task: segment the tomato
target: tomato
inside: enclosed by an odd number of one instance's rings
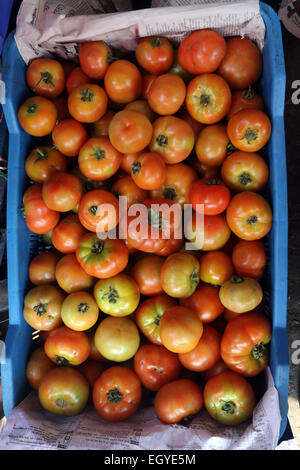
[[[153,112],[148,103],[146,100],[137,100],[127,104],[124,108],[124,110],[130,110],[138,112],[144,115],[152,122],[156,119],[157,115]]]
[[[128,262],[128,250],[124,242],[118,239],[110,239],[100,240],[96,234],[92,233],[88,233],[82,237],[78,248],[76,251],[76,256],[82,268],[89,274],[98,278],[103,279],[109,278],[120,273],[126,266]]]
[[[228,254],[221,251],[212,251],[205,254],[201,257],[200,268],[200,277],[201,281],[217,286],[221,286],[233,276],[234,271],[230,256]]]
[[[55,367],[53,363],[46,355],[43,348],[41,347],[33,351],[34,352],[30,356],[26,366],[26,377],[30,385],[33,389],[38,390],[39,385],[43,378],[47,373],[49,371]]]
[[[45,234],[52,230],[55,227],[59,220],[59,212],[49,209],[45,203],[42,197],[42,187],[36,184],[29,187],[24,194],[23,199],[23,203],[25,215],[25,219],[28,229],[35,233],[41,234]]]
[[[227,186],[234,191],[239,192],[246,190],[255,192],[260,190],[264,187],[268,180],[269,174],[269,169],[264,159],[258,153],[248,152],[236,151],[227,157],[222,166],[221,171],[222,178]]]
[[[232,116],[228,122],[227,131],[228,136],[233,146],[242,151],[249,152],[256,152],[262,148],[269,140],[271,133],[271,123],[267,115],[262,111],[254,109],[243,109]]]
[[[173,74],[168,73],[158,76],[152,83],[147,96],[148,102],[151,109],[158,114],[163,115],[170,115],[177,112],[184,102],[186,94],[186,87],[182,78]]]
[[[202,74],[191,80],[187,88],[186,98],[185,102],[187,110],[194,119],[204,124],[213,124],[219,121],[227,115],[230,109],[231,103],[231,91],[226,81],[221,76],[214,74]]]
[[[81,147],[78,158],[78,164],[80,169],[84,176],[93,180],[100,181],[106,180],[115,174],[120,167],[122,155],[114,148],[107,137],[99,137],[97,138],[91,138]]]
[[[135,100],[140,96],[142,89],[142,76],[138,68],[132,63],[126,60],[117,60],[110,65],[109,66],[104,77],[104,82],[106,93],[111,100],[120,103],[128,103]]]
[[[91,389],[92,389],[96,381],[100,376],[104,370],[104,365],[92,359],[88,359],[77,368],[80,372],[87,380]]]
[[[61,153],[69,157],[77,156],[80,150],[80,149],[85,142],[88,138],[87,132],[82,124],[76,121],[71,119],[67,119],[57,124],[53,130],[52,135],[53,142]]]
[[[68,98],[68,106],[71,116],[77,121],[85,123],[91,123],[100,119],[105,113],[107,109],[108,99],[104,89],[95,84],[86,83],[81,85],[80,85],[72,90]]]
[[[69,215],[59,222],[53,230],[52,237],[52,242],[55,248],[61,252],[67,254],[75,252],[79,244],[79,240],[86,231],[81,225],[77,216],[78,215]]]
[[[59,366],[65,366],[69,365],[74,366],[81,364],[88,358],[90,351],[90,344],[87,335],[82,331],[75,331],[66,326],[62,326],[52,331],[47,338],[44,347],[45,352],[48,357]]]
[[[136,162],[136,161],[138,157],[144,151],[139,151],[141,152],[133,153],[127,153],[123,154],[120,168],[124,171],[130,175],[131,173],[131,164]]]
[[[171,254],[165,261],[161,269],[161,285],[165,292],[172,297],[181,298],[189,297],[195,290],[200,280],[199,275],[200,266],[198,261],[194,256],[187,253],[178,253]]]
[[[235,275],[221,286],[219,293],[220,299],[225,308],[226,308],[237,313],[243,313],[251,310],[258,306],[262,300],[263,296],[263,292],[261,287],[259,283],[254,279],[247,277],[243,277]]]
[[[29,134],[35,137],[42,137],[52,132],[55,126],[57,119],[57,111],[54,103],[47,99],[43,97],[39,96],[33,96],[35,97],[28,98],[20,107],[18,111],[18,117],[20,124],[25,131]]]
[[[204,372],[204,378],[206,382],[213,377],[214,377],[228,369],[227,365],[226,365],[222,359],[218,360],[213,366],[205,371]]]
[[[189,193],[189,201],[195,211],[202,213],[206,215],[217,215],[225,211],[231,199],[231,194],[229,190],[225,185],[222,180],[216,179],[210,179],[202,178],[204,179],[197,180],[191,185]]]
[[[139,288],[141,294],[149,296],[158,295],[163,293],[160,278],[160,271],[164,261],[165,260],[155,255],[150,255],[142,258],[136,262],[132,268],[130,273],[133,278],[136,282]]]
[[[89,395],[89,386],[87,381],[80,372],[70,367],[59,367],[48,372],[41,382],[38,391],[39,400],[42,407],[53,414],[61,416],[71,416],[79,414],[85,407],[88,401]]]
[[[73,69],[69,75],[66,82],[66,87],[68,95],[76,88],[79,86],[90,82],[89,77],[83,72],[82,68],[78,66]]]
[[[184,424],[189,423],[194,416],[202,410],[203,402],[202,391],[196,383],[188,379],[179,379],[164,385],[156,394],[154,405],[156,413],[159,419],[167,424],[180,423]]]
[[[136,185],[145,190],[153,190],[158,188],[164,183],[166,176],[166,166],[163,159],[158,153],[154,152],[147,152],[141,154],[137,159],[131,166],[131,176]]]
[[[107,421],[116,422],[123,421],[133,414],[137,409],[140,403],[142,396],[141,382],[135,373],[127,367],[115,366],[104,371],[94,384],[93,393],[93,400],[94,406],[101,417]]]
[[[145,149],[151,140],[152,134],[152,124],[146,116],[138,112],[130,110],[124,110],[115,114],[109,125],[109,137],[113,146],[122,153],[135,153]]]
[[[35,94],[48,98],[54,98],[61,94],[65,87],[65,73],[62,65],[58,61],[48,58],[40,58],[32,61],[27,68],[26,75],[27,83],[30,88]]]
[[[143,189],[136,185],[131,176],[124,176],[115,182],[112,187],[111,192],[118,198],[121,196],[126,199],[127,208],[134,204],[142,203],[147,197],[148,193],[147,191]]]
[[[55,284],[56,280],[55,275],[55,271],[56,267],[59,257],[55,253],[51,252],[44,252],[46,253],[41,253],[34,257],[31,261],[29,265],[29,278],[32,284],[36,285],[47,284]]]
[[[154,345],[142,345],[134,357],[134,369],[137,375],[140,379],[142,383],[147,389],[157,391],[164,385],[178,378],[181,370],[181,366],[176,354],[173,353],[162,346]]]
[[[119,205],[116,197],[108,191],[98,189],[87,192],[81,199],[79,203],[78,214],[81,224],[88,230],[94,232],[106,232],[115,228],[119,221]]]
[[[219,289],[215,286],[207,284],[201,283],[196,290],[191,296],[184,299],[180,299],[180,305],[189,308],[197,313],[200,320],[204,323],[209,323],[213,321],[223,313],[224,307],[221,302],[219,298]]]
[[[223,371],[223,372],[214,377],[210,378],[206,384],[204,390],[204,404],[206,409],[211,416],[213,418],[224,425],[235,426],[249,419],[252,415],[255,405],[255,398],[253,390],[250,384],[241,376],[231,371]]]
[[[143,82],[142,83],[142,87],[141,98],[146,100],[147,99],[150,88],[153,82],[156,78],[156,76],[151,74],[145,74],[142,78]]]
[[[182,247],[184,242],[183,238],[174,238],[177,237],[177,233],[171,233],[169,239],[165,240],[165,244],[164,245],[160,250],[156,251],[156,254],[160,256],[168,256],[179,251]]]
[[[23,311],[26,322],[35,330],[44,330],[48,331],[56,328],[61,325],[62,321],[61,316],[61,308],[65,295],[61,290],[54,286],[44,284],[46,285],[40,285],[31,289],[26,295],[24,301],[24,309]]]
[[[187,82],[192,79],[194,75],[190,73],[183,69],[183,68],[180,64],[178,58],[178,49],[177,49],[175,50],[174,51],[174,57],[173,62],[170,69],[169,68],[168,73],[172,73],[179,76],[186,82]]]
[[[225,246],[230,237],[231,233],[230,229],[223,214],[213,216],[207,215],[203,216],[203,225],[202,220],[198,213],[193,212],[192,217],[187,222],[185,232],[186,237],[193,245],[194,249],[205,251],[219,250]]]
[[[246,38],[235,37],[227,40],[226,43],[226,54],[217,71],[227,81],[231,88],[241,90],[256,82],[260,77],[262,70],[262,56],[259,50],[255,44]]]
[[[259,241],[239,241],[235,246],[232,253],[232,260],[236,273],[241,276],[250,277],[259,280],[263,277],[263,272],[266,262],[266,255],[263,243]]]
[[[194,311],[188,308],[180,306],[172,306],[165,311],[160,322],[160,337],[163,345],[169,350],[175,353],[186,353],[194,349],[198,343],[203,333],[203,324]]]
[[[198,158],[194,155],[193,154],[189,160],[189,164],[196,170],[200,177],[205,178],[220,178],[220,167],[218,166],[209,166],[200,162]]]
[[[201,130],[196,143],[195,149],[197,156],[198,160],[205,165],[212,166],[217,166],[221,165],[226,158],[230,151],[231,146],[226,130],[226,126],[222,124],[215,124],[207,126]]]
[[[97,348],[95,344],[95,333],[98,326],[96,325],[90,329],[86,331],[86,333],[90,342],[90,350],[89,359],[87,360],[92,360],[98,362],[108,362],[100,353]]]
[[[132,277],[126,274],[122,273],[110,278],[97,281],[94,287],[94,296],[101,311],[109,315],[119,317],[127,316],[134,312],[138,305],[140,298],[140,294],[138,286]]]
[[[176,301],[170,297],[166,295],[157,295],[159,296],[152,297],[142,302],[137,309],[135,314],[136,322],[138,326],[141,330],[144,335],[151,343],[161,345],[160,330],[160,322],[163,315],[167,309],[171,307],[176,305]]]
[[[233,233],[243,240],[256,240],[262,238],[270,231],[272,224],[272,211],[267,201],[261,196],[256,193],[248,191],[244,191],[234,196],[231,201],[228,207],[226,216],[228,224]]]
[[[69,328],[76,331],[84,331],[90,328],[97,322],[99,314],[99,310],[97,305],[92,295],[87,292],[83,291],[78,291],[67,296],[64,301],[62,306],[61,315],[63,323]]]
[[[172,64],[174,55],[174,51],[172,46],[168,39],[163,37],[145,37],[140,40],[135,52],[136,59],[139,65],[145,70],[149,73],[155,75],[160,75],[168,71]]]
[[[207,29],[194,31],[185,38],[181,43],[178,50],[178,59],[181,66],[190,73],[196,75],[213,72],[218,68],[226,53],[226,44],[225,40],[218,32]]]
[[[102,41],[94,41],[90,42],[87,42],[81,45],[79,51],[79,61],[83,72],[91,78],[98,80],[103,78],[107,70],[112,59],[112,53],[110,48]]]
[[[264,110],[264,102],[261,96],[259,95],[250,87],[244,90],[236,91],[232,94],[232,101],[230,110],[227,116],[228,121],[236,112],[242,111],[240,110],[244,109],[258,109],[262,111]]]
[[[191,351],[179,354],[178,357],[180,362],[183,366],[189,370],[200,372],[207,370],[217,363],[216,362],[220,360],[220,348],[221,334],[215,329],[209,325],[203,325],[203,332],[198,343]]]
[[[83,190],[81,182],[78,178],[71,174],[63,172],[56,172],[48,178],[44,183],[42,189],[42,196],[45,203],[49,209],[55,210],[61,212],[66,212],[74,208],[78,203],[81,198]]]
[[[271,330],[270,321],[264,315],[249,312],[238,316],[229,322],[227,325],[221,341],[221,355],[228,368],[246,377],[252,377],[258,374],[267,367],[269,360],[269,351],[268,344],[271,339]]]
[[[235,312],[231,310],[225,308],[224,311],[224,316],[225,322],[228,322],[240,315],[242,314],[249,313],[261,313],[264,311],[266,304],[266,299],[264,295],[263,296],[262,300],[256,307],[250,311],[239,313],[240,312]]]
[[[91,137],[108,137],[108,133],[109,125],[112,119],[115,114],[115,112],[109,109],[106,112],[100,119],[89,125],[89,130]]]
[[[88,274],[80,265],[76,258],[75,254],[68,254],[70,255],[63,256],[58,262],[56,266],[55,276],[58,284],[65,292],[70,293],[89,289],[93,286],[95,282],[95,278]]]
[[[58,123],[64,120],[69,119],[71,118],[68,108],[67,100],[66,98],[62,96],[59,96],[51,100],[53,101],[57,111],[57,122],[55,123]]]
[[[100,353],[108,360],[118,362],[126,361],[135,355],[140,345],[140,336],[137,327],[133,321],[126,317],[121,317],[119,318],[110,316],[104,319],[97,328],[95,335],[95,344]]]
[[[166,163],[175,164],[185,160],[192,151],[194,144],[194,133],[192,128],[186,121],[174,116],[165,116],[154,121],[153,126],[153,135],[149,147],[152,152],[156,152],[160,154]]]
[[[49,178],[54,172],[59,171],[67,171],[67,161],[65,157],[58,151],[52,147],[48,146],[40,146],[31,151],[26,159],[25,164],[25,170],[28,177],[33,181],[41,184]]]

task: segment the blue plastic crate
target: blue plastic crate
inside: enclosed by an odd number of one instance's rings
[[[26,66],[19,54],[12,33],[5,43],[3,58],[3,78],[7,85],[7,100],[4,109],[10,135],[8,178],[7,219],[8,282],[10,323],[6,339],[7,363],[2,365],[1,371],[2,379],[3,407],[6,417],[24,397],[28,390],[25,374],[26,361],[31,344],[31,329],[24,320],[22,311],[24,296],[28,287],[28,266],[31,252],[36,242],[35,238],[27,229],[21,214],[22,196],[27,185],[24,162],[29,150],[33,144],[33,139],[21,129],[17,117],[17,109],[30,94],[25,81]],[[280,434],[284,432],[287,422],[289,362],[286,328],[287,294],[287,189],[284,124],[285,71],[280,22],[272,8],[261,2],[261,13],[266,25],[266,39],[263,54],[263,76],[260,83],[266,106],[266,110],[272,121],[273,131],[268,147],[268,156],[270,169],[269,194],[273,208],[273,226],[269,238],[270,261],[269,265],[270,291],[270,303],[272,319],[273,337],[271,343],[271,369],[279,395],[282,420]]]
[[[1,55],[3,45],[6,35],[10,17],[10,15],[13,3],[13,0],[0,0],[0,49],[0,53]]]

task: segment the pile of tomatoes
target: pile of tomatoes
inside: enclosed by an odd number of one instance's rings
[[[46,410],[59,415],[73,415],[85,409],[91,390],[93,403],[100,416],[109,421],[124,420],[134,413],[145,399],[153,397],[156,414],[165,423],[187,422],[204,407],[213,418],[227,425],[239,424],[251,417],[255,404],[255,397],[250,379],[268,366],[271,325],[264,312],[265,301],[261,285],[266,259],[263,238],[272,227],[272,210],[261,193],[268,180],[268,166],[259,152],[270,138],[271,126],[262,98],[251,88],[260,78],[262,67],[261,53],[251,41],[237,37],[226,39],[213,30],[199,30],[188,35],[176,50],[165,37],[150,37],[139,40],[134,60],[115,59],[111,49],[102,41],[83,43],[79,50],[79,65],[46,58],[33,60],[27,68],[27,84],[35,94],[21,105],[18,114],[19,122],[26,132],[44,140],[26,157],[25,170],[32,183],[24,194],[23,202],[26,224],[31,231],[44,237],[51,248],[33,258],[29,267],[29,277],[33,286],[24,299],[24,318],[38,332],[41,345],[29,358],[26,373],[30,385],[38,391],[40,403]],[[175,216],[166,216],[175,203],[181,214],[188,203],[193,208],[183,230]],[[146,232],[139,231],[135,222],[138,214],[131,210],[138,204]],[[120,210],[121,195],[125,200],[125,212]],[[186,249],[186,242],[192,243],[192,249]]]

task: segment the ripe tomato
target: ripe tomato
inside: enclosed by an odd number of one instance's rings
[[[94,296],[101,311],[109,315],[119,317],[127,316],[134,312],[138,305],[140,298],[140,294],[138,286],[132,277],[126,274],[122,273],[108,279],[98,280],[94,287]]]
[[[65,157],[58,151],[52,147],[48,146],[39,146],[30,152],[25,162],[25,170],[28,177],[33,181],[37,183],[42,184],[56,171],[63,171],[63,172],[67,170],[67,161]]]
[[[249,313],[261,313],[264,311],[266,303],[266,299],[264,295],[263,296],[262,300],[256,307],[250,311],[245,312],[241,313],[234,312],[231,310],[225,308],[224,311],[224,316],[225,322],[228,322],[240,315],[242,314]]]
[[[227,81],[231,88],[241,90],[256,82],[260,77],[262,69],[262,57],[260,52],[256,45],[246,38],[235,37],[227,40],[226,43],[226,54],[217,71]]]
[[[206,382],[213,377],[223,372],[229,368],[227,366],[222,359],[221,359],[215,363],[212,367],[205,371],[203,375]]]
[[[191,351],[184,353],[180,353],[178,356],[180,362],[183,366],[189,370],[200,372],[207,370],[217,363],[221,358],[220,353],[220,348],[221,334],[215,329],[209,325],[203,325],[203,332],[199,341],[195,347]]]
[[[224,310],[224,307],[221,302],[219,298],[219,289],[215,286],[207,284],[201,283],[196,290],[191,296],[184,299],[180,299],[180,305],[189,308],[197,313],[200,320],[204,323],[210,323],[222,314]]]
[[[179,251],[182,247],[184,242],[183,238],[174,238],[177,237],[177,233],[171,233],[169,239],[165,240],[165,244],[164,245],[161,249],[156,252],[157,255],[162,256],[168,256]]]
[[[261,96],[254,92],[254,90],[250,87],[244,90],[236,91],[232,94],[232,101],[230,110],[227,116],[228,121],[236,112],[242,111],[240,110],[244,109],[258,109],[262,111],[264,110],[264,102]]]
[[[93,402],[96,409],[100,416],[107,421],[114,422],[123,421],[133,414],[137,409],[140,403],[142,395],[141,382],[135,373],[127,367],[115,366],[104,371],[94,384],[93,393]]]
[[[242,313],[247,312],[253,309],[261,303],[263,296],[263,292],[261,287],[259,283],[254,279],[247,277],[244,278],[240,276],[234,275],[227,281],[221,286],[219,293],[220,299],[225,308],[226,308],[237,313]]]
[[[127,104],[124,108],[124,110],[129,110],[138,112],[144,115],[152,122],[156,119],[157,115],[150,107],[147,101],[145,100],[137,100]]]
[[[80,150],[80,149],[85,142],[88,138],[88,135],[83,125],[76,121],[71,119],[67,119],[57,124],[53,130],[52,134],[52,138],[54,143],[60,152],[69,157],[77,156]]]
[[[229,322],[227,325],[221,341],[221,355],[228,368],[244,376],[252,377],[258,374],[267,367],[269,360],[269,351],[268,344],[271,339],[271,330],[270,321],[263,315],[249,312],[238,316]]]
[[[233,233],[234,233],[240,238],[244,240],[256,240],[262,238],[270,231],[272,224],[272,211],[267,201],[261,196],[256,193],[248,191],[244,191],[234,196],[231,201],[228,207],[226,216],[228,224]]]
[[[56,265],[59,259],[58,255],[52,252],[44,252],[46,253],[41,253],[34,257],[31,261],[29,265],[29,278],[32,284],[36,285],[47,284],[55,284],[56,281],[55,274]]]
[[[147,96],[148,102],[151,109],[158,114],[163,115],[170,115],[177,112],[184,102],[186,94],[186,87],[182,78],[173,74],[168,73],[158,76],[152,83]]]
[[[226,53],[226,43],[224,38],[220,34],[215,31],[207,29],[202,29],[204,30],[195,31],[188,35],[181,43],[178,50],[178,59],[181,66],[190,73],[196,75],[213,72],[218,68]]]
[[[47,99],[43,97],[39,96],[33,96],[35,97],[28,98],[20,107],[18,111],[18,117],[20,124],[25,131],[29,134],[35,137],[42,137],[52,132],[55,126],[57,119],[57,111],[54,103]]]
[[[241,376],[230,371],[224,371],[216,376],[209,379],[204,388],[204,404],[206,409],[212,418],[225,425],[234,426],[239,424],[249,419],[253,412],[255,405],[255,398],[253,390],[250,384]]]
[[[136,311],[135,316],[136,322],[142,332],[147,339],[152,343],[156,344],[161,345],[160,330],[160,322],[163,315],[166,310],[171,307],[176,305],[176,301],[170,297],[166,295],[157,295],[159,296],[152,297],[146,300],[141,303]]]
[[[195,211],[202,213],[206,215],[217,215],[225,211],[231,199],[231,194],[229,190],[225,185],[222,180],[216,179],[210,179],[202,178],[204,179],[197,180],[191,185],[189,193],[189,201]]]
[[[42,407],[53,414],[61,416],[73,416],[79,414],[85,407],[88,401],[89,395],[89,386],[87,381],[83,375],[72,367],[57,367],[47,373],[41,382],[38,391],[39,400]]]
[[[52,242],[55,248],[62,253],[68,254],[75,252],[79,244],[79,240],[86,231],[80,223],[77,215],[73,214],[69,215],[59,222],[53,230],[52,237]]]
[[[158,153],[154,152],[147,152],[141,154],[137,159],[131,166],[131,176],[136,185],[145,190],[153,190],[158,188],[164,183],[166,176],[166,166],[163,159]]]
[[[221,286],[233,276],[234,270],[230,256],[228,254],[221,251],[212,251],[205,254],[201,257],[200,270],[200,277],[201,281],[217,286]]]
[[[165,116],[154,121],[153,126],[153,135],[149,147],[152,152],[156,152],[160,154],[166,163],[175,164],[185,160],[192,151],[194,144],[194,133],[192,128],[186,121],[174,116]]]
[[[122,153],[135,153],[145,149],[151,140],[152,134],[152,124],[146,116],[138,112],[130,110],[124,110],[115,114],[109,125],[109,137],[113,146]]]
[[[100,119],[89,125],[89,130],[91,137],[108,137],[108,133],[109,125],[112,119],[115,114],[115,112],[109,109],[106,112]]]
[[[140,347],[134,358],[134,369],[137,375],[140,379],[142,383],[147,389],[157,391],[164,385],[178,378],[181,370],[181,366],[176,354],[173,353],[162,346],[154,345],[147,345],[147,344]]]
[[[81,364],[88,358],[90,351],[90,343],[86,334],[82,331],[75,331],[66,326],[62,326],[52,331],[47,338],[44,347],[45,352],[48,357],[59,366],[65,366],[70,365],[75,366]]]
[[[44,284],[46,285],[40,285],[31,289],[26,295],[24,301],[24,309],[23,311],[25,320],[30,326],[36,330],[47,330],[45,331],[53,330],[62,324],[61,315],[61,308],[65,295],[61,290],[54,286]]]
[[[119,103],[128,103],[135,100],[140,96],[142,89],[142,76],[138,68],[132,63],[126,60],[118,60],[110,64],[105,74],[104,79],[105,90],[108,96],[112,101]]]
[[[70,255],[63,256],[58,262],[56,266],[55,274],[57,282],[61,288],[66,292],[70,294],[70,293],[89,289],[93,286],[95,282],[95,278],[88,274],[80,265],[76,258],[75,254],[68,254]]]
[[[109,278],[120,273],[126,266],[128,262],[128,250],[124,242],[118,239],[110,239],[100,240],[96,234],[92,233],[88,233],[82,237],[78,248],[76,251],[76,256],[82,268],[89,274],[98,278],[103,279]]]
[[[205,251],[219,250],[225,246],[230,237],[231,233],[230,229],[223,214],[213,216],[207,215],[203,216],[203,226],[199,219],[199,215],[193,212],[192,217],[187,221],[185,237],[194,245],[194,249]]]
[[[168,71],[172,64],[174,55],[174,51],[172,46],[168,39],[163,37],[145,37],[140,40],[135,52],[136,59],[139,65],[145,70],[149,73],[155,75],[160,75]]]
[[[263,272],[266,262],[266,255],[263,243],[259,241],[239,241],[235,246],[232,253],[232,260],[236,273],[241,276],[250,277],[259,280],[263,277]]]
[[[88,359],[78,367],[79,372],[85,377],[88,382],[91,389],[92,389],[96,381],[100,376],[104,370],[104,365],[99,362],[96,361],[91,359]]]
[[[212,166],[217,166],[221,165],[226,158],[228,154],[230,147],[230,142],[226,130],[226,126],[222,124],[216,124],[208,126],[201,130],[196,143],[195,149],[197,156],[198,160],[205,165]]]
[[[49,98],[54,98],[61,94],[65,87],[65,73],[62,65],[58,61],[47,58],[46,59],[40,58],[32,61],[28,66],[26,74],[27,83],[31,90],[37,95]]]
[[[83,71],[89,77],[98,80],[102,79],[104,76],[112,59],[112,53],[110,48],[102,41],[93,41],[91,42],[87,42],[81,45],[79,51],[79,60],[81,67]]]
[[[231,104],[231,91],[226,81],[221,76],[214,74],[202,74],[191,80],[188,86],[187,91],[185,104],[189,113],[195,120],[205,124],[213,124],[219,121],[228,114]]]
[[[49,209],[45,203],[42,197],[42,187],[36,184],[29,187],[24,194],[23,199],[23,203],[25,215],[25,219],[28,229],[35,233],[41,234],[45,234],[52,230],[55,227],[59,220],[59,212]]]
[[[167,165],[166,170],[166,175],[164,183],[157,189],[150,192],[151,197],[154,198],[162,197],[170,200],[181,205],[183,209],[184,205],[189,203],[188,195],[190,187],[197,178],[196,172],[188,165],[182,163],[178,163],[180,164]]]
[[[100,119],[105,113],[107,109],[108,99],[104,90],[99,86],[95,84],[85,83],[73,89],[69,95],[68,100],[68,106],[71,116],[77,121],[85,123],[91,123]]]
[[[142,87],[141,98],[146,100],[148,98],[148,94],[151,86],[153,82],[156,78],[156,76],[151,74],[145,74],[142,78],[143,82],[142,83]]]
[[[157,416],[162,421],[169,424],[178,423],[182,422],[184,424],[189,423],[194,416],[202,409],[203,403],[202,392],[199,386],[191,380],[187,379],[179,379],[164,385],[156,394],[154,405]]]
[[[111,192],[118,198],[121,196],[126,198],[127,207],[128,209],[131,205],[141,203],[147,198],[148,192],[136,185],[131,176],[124,176],[116,181],[111,188]]]
[[[40,348],[34,350],[29,359],[26,366],[26,377],[30,385],[33,389],[38,390],[40,383],[43,378],[47,373],[49,371],[55,367],[54,363],[45,355],[44,348],[40,347]]]
[[[99,310],[97,305],[92,295],[87,292],[83,291],[78,291],[67,296],[64,301],[62,306],[61,315],[63,323],[69,328],[76,331],[83,331],[87,330],[93,326],[97,322],[99,314]]]
[[[115,174],[120,167],[122,155],[114,148],[107,137],[99,137],[97,138],[92,138],[85,142],[85,144],[81,147],[78,158],[78,164],[80,169],[84,176],[93,180],[100,181],[106,180]]]
[[[172,306],[165,311],[160,322],[160,335],[162,343],[167,349],[175,353],[186,353],[194,349],[198,343],[203,333],[203,324],[194,311],[188,308],[180,306]]]
[[[108,191],[98,189],[87,192],[81,199],[79,203],[78,214],[81,224],[88,230],[94,232],[106,232],[115,228],[119,221],[119,205],[116,197]]]
[[[76,88],[79,86],[90,82],[89,77],[83,72],[82,68],[78,66],[73,69],[69,75],[66,82],[66,87],[68,95]]]
[[[124,171],[130,175],[131,173],[131,164],[136,162],[137,159],[140,154],[144,152],[142,151],[135,153],[127,153],[123,154],[120,168]]]
[[[164,259],[158,256],[154,255],[150,255],[142,258],[136,262],[132,268],[130,273],[133,278],[136,282],[139,288],[141,294],[149,296],[158,295],[163,293],[160,278],[160,273],[162,265],[163,265]]]
[[[71,118],[68,108],[67,99],[63,96],[59,96],[51,100],[53,101],[57,111],[57,120],[56,124],[64,120],[69,119]]]
[[[165,260],[161,270],[161,284],[164,291],[172,297],[181,298],[189,297],[195,291],[200,279],[199,274],[200,267],[199,262],[193,255],[186,253],[182,253],[178,252],[171,255]]]
[[[86,332],[90,342],[90,352],[89,359],[87,360],[92,360],[98,362],[108,362],[100,353],[97,348],[95,344],[95,334],[97,327],[98,326],[94,326]]]
[[[222,166],[221,171],[222,178],[227,186],[234,191],[238,192],[246,190],[255,192],[260,190],[264,187],[268,180],[269,174],[269,169],[264,159],[258,153],[248,152],[236,151],[227,157]]]
[[[83,190],[82,185],[79,179],[71,174],[63,172],[56,172],[48,178],[44,183],[42,189],[42,196],[44,201],[48,208],[60,212],[66,212],[73,209],[78,203],[81,198]]]
[[[127,361],[135,355],[140,345],[140,336],[137,327],[133,321],[126,317],[120,317],[120,318],[109,316],[102,321],[98,327],[95,334],[95,344],[100,353],[107,359],[111,361],[118,362]]]
[[[238,149],[247,152],[256,152],[262,148],[269,140],[271,133],[271,124],[267,115],[262,111],[254,109],[246,110],[248,109],[243,109],[232,116],[228,122],[227,131],[228,136],[232,144]]]

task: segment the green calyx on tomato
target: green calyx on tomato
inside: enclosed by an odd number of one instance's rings
[[[257,140],[258,132],[257,130],[248,128],[245,133],[243,137],[243,139],[246,139],[248,144],[252,144],[250,143],[254,140]]]
[[[96,240],[98,241],[95,241],[91,248],[91,253],[94,254],[99,254],[103,251],[104,245],[102,241],[100,240]]]
[[[202,93],[199,98],[200,104],[201,106],[205,106],[205,107],[209,105],[210,103],[210,96],[206,94]]]
[[[142,166],[140,162],[136,162],[132,164],[131,163],[131,167],[133,175],[135,175],[139,174]]]
[[[252,225],[256,224],[258,219],[257,220],[257,216],[250,216],[247,220],[247,224]]]
[[[163,191],[163,197],[170,200],[175,200],[178,196],[177,192],[176,192],[175,188],[169,187],[165,187]]]
[[[244,278],[242,276],[234,275],[233,275],[230,280],[232,283],[236,284],[244,282]]]
[[[68,407],[68,403],[65,399],[59,398],[55,400],[55,403],[57,407],[63,409]]]
[[[248,100],[252,100],[254,97],[254,91],[251,86],[250,84],[248,88],[249,89],[245,89],[242,94],[242,97]]]
[[[59,366],[66,366],[70,363],[69,362],[65,357],[56,355],[54,359],[56,364]]]
[[[39,317],[47,313],[47,307],[48,303],[44,303],[44,304],[41,303],[34,306],[33,309]]]
[[[163,223],[167,220],[163,218],[161,213],[152,209],[153,208],[148,208],[148,224],[155,228],[157,228],[160,230],[164,229],[163,228]]]
[[[27,114],[35,114],[38,108],[38,105],[33,101],[31,101],[27,104],[26,109]]]
[[[250,355],[255,359],[258,360],[265,356],[266,352],[266,346],[261,342],[257,344],[252,348]]]
[[[107,392],[107,398],[109,402],[113,403],[117,403],[123,399],[123,396],[121,392],[116,388],[117,389],[112,389]]]
[[[49,84],[53,86],[54,88],[55,84],[53,82],[53,75],[49,72],[41,72],[41,77],[36,84],[33,89],[33,92],[35,92],[38,86],[42,81],[46,84],[48,85]]]
[[[230,401],[225,401],[221,400],[222,406],[221,408],[224,413],[229,414],[234,414],[236,406],[234,402]]]
[[[239,174],[238,180],[241,185],[246,186],[251,183],[252,183],[252,179],[249,173],[244,173],[246,172]]]
[[[197,268],[194,268],[190,277],[190,281],[191,287],[192,288],[199,283],[200,278],[199,271]]]
[[[81,101],[86,102],[92,102],[94,98],[94,91],[89,88],[84,88],[80,90],[80,93]]]
[[[178,423],[184,426],[188,426],[191,423],[195,416],[195,414],[190,414],[182,418],[182,420]]]
[[[160,323],[162,316],[161,314],[157,314],[154,320],[154,324],[157,326],[161,325],[160,324]]]
[[[99,147],[95,147],[94,149],[94,153],[93,153],[90,155],[94,157],[99,161],[105,158],[105,151]]]
[[[93,215],[96,215],[98,207],[99,206],[94,205],[90,207],[89,206],[88,212]]]
[[[205,184],[209,186],[214,185],[219,185],[222,183],[219,180],[215,179],[207,179],[205,182]]]
[[[163,40],[162,42],[161,38],[154,38],[151,40],[151,44],[152,48],[154,48],[162,45],[163,44]]]
[[[157,142],[159,146],[164,147],[166,147],[168,144],[168,137],[162,134],[160,135],[156,138],[156,142]]]
[[[110,303],[117,303],[118,299],[119,299],[119,295],[116,289],[115,289],[111,286],[109,286],[109,291],[104,294],[101,298],[103,299],[101,300],[106,300]]]
[[[230,155],[238,149],[229,141],[226,146],[226,155],[228,156]]]
[[[87,303],[80,303],[77,308],[79,313],[84,314],[88,311],[90,307],[89,306]]]

